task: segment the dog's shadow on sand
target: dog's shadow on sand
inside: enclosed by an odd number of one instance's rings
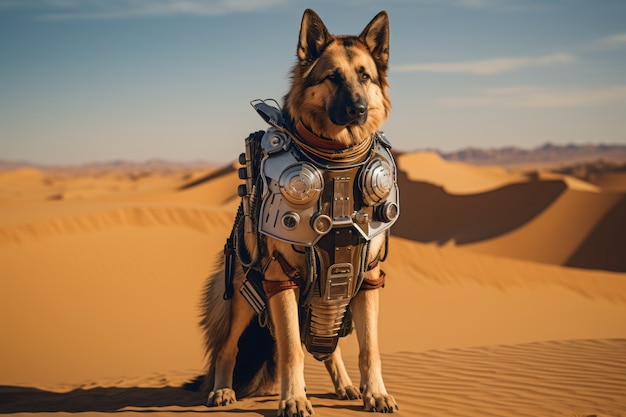
[[[278,396],[260,397],[253,399],[258,408],[252,407],[238,408],[236,404],[225,407],[209,408],[202,405],[206,398],[199,392],[177,387],[146,388],[138,387],[100,387],[85,389],[77,389],[67,392],[54,392],[31,387],[9,386],[0,386],[0,414],[29,413],[47,413],[62,412],[69,413],[92,412],[151,412],[166,411],[170,413],[200,412],[209,414],[219,412],[224,413],[257,415],[264,417],[275,416]],[[309,399],[333,400],[338,398],[333,394],[311,394]],[[349,404],[342,402],[340,408],[358,410],[362,408],[356,404]],[[334,408],[334,406],[317,404],[317,407]]]
[[[205,399],[201,393],[188,390],[178,387],[144,388],[140,387],[100,387],[85,389],[77,389],[67,392],[54,392],[30,387],[8,386],[0,386],[0,414],[27,413],[44,413],[64,412],[68,413],[91,412],[155,412],[159,411],[176,412],[201,412],[205,413],[220,412],[231,413],[235,415],[245,413],[267,417],[276,415],[276,404],[277,398],[259,398],[254,400],[261,405],[260,409],[238,409],[236,404],[223,408],[209,408],[202,405]],[[169,407],[165,411],[162,407]]]

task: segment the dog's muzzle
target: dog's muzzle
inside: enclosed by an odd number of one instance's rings
[[[340,126],[353,125],[361,125],[366,122],[368,115],[368,102],[362,98],[358,97],[355,100],[349,97],[343,100],[339,100],[334,104],[333,104],[329,110],[329,119],[335,124]]]

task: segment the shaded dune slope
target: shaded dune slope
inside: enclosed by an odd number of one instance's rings
[[[422,243],[451,244],[477,252],[568,266],[624,272],[626,268],[626,258],[623,254],[623,249],[626,245],[626,206],[624,193],[598,189],[587,183],[564,176],[546,175],[533,175],[520,182],[515,182],[487,191],[468,194],[456,194],[448,191],[445,185],[436,185],[429,181],[417,180],[404,170],[400,169],[398,179],[401,192],[401,215],[392,231],[397,236]],[[476,175],[477,167],[471,167],[472,175]]]
[[[609,211],[604,216],[590,233],[585,240],[576,250],[567,261],[564,265],[575,267],[605,269],[615,271],[626,271],[626,195],[620,195],[619,199]]]
[[[432,242],[443,244],[451,240],[459,244],[470,243],[489,239],[509,232],[525,224],[540,214],[564,192],[567,186],[561,181],[549,181],[538,183],[521,183],[508,185],[485,193],[464,195],[454,195],[447,192],[441,187],[429,183],[410,181],[404,172],[399,171],[398,180],[401,193],[401,206],[402,214],[394,226],[393,232],[397,236],[425,243]]]

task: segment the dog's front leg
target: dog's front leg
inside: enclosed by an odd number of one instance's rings
[[[300,340],[297,297],[294,289],[288,289],[280,292],[272,296],[269,301],[270,310],[278,352],[278,365],[281,382],[281,397],[277,416],[288,417],[306,417],[313,413],[312,406],[306,397],[306,393],[304,377],[304,354]]]
[[[393,413],[398,407],[393,397],[387,393],[383,380],[378,340],[379,289],[361,290],[353,300],[353,315],[359,346],[359,365],[361,376],[361,388],[363,400],[366,411],[370,411],[386,413]]]

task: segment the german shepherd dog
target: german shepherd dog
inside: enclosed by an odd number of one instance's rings
[[[232,299],[224,301],[225,283],[225,266],[223,262],[209,278],[204,293],[201,323],[206,338],[207,370],[204,387],[208,393],[207,406],[223,406],[236,401],[236,396],[257,395],[274,393],[280,381],[278,416],[308,416],[313,413],[312,406],[306,395],[304,375],[304,355],[299,326],[299,288],[287,284],[292,281],[289,270],[306,274],[306,258],[290,244],[270,236],[264,236],[267,249],[261,256],[264,282],[275,283],[280,289],[269,297],[268,306],[272,334],[253,320],[256,313],[239,292],[246,277],[240,260],[235,261]],[[386,76],[389,54],[389,25],[387,12],[382,11],[368,24],[359,36],[332,36],[318,15],[308,8],[303,14],[297,49],[297,61],[292,71],[292,85],[284,99],[282,115],[292,126],[303,124],[309,134],[304,136],[318,138],[311,146],[333,149],[357,146],[375,134],[386,120],[391,104],[386,91],[388,87]],[[379,289],[361,290],[352,298],[350,306],[359,346],[360,390],[355,387],[348,376],[338,347],[323,359],[339,399],[363,399],[365,410],[388,413],[398,409],[394,398],[387,393],[382,377],[378,338]],[[365,274],[365,281],[377,282],[381,277],[381,269],[376,261],[386,249],[387,233],[382,233],[372,238],[367,249],[367,263],[374,263]],[[254,242],[246,242],[249,252],[255,252]],[[280,259],[270,255],[280,253]]]

